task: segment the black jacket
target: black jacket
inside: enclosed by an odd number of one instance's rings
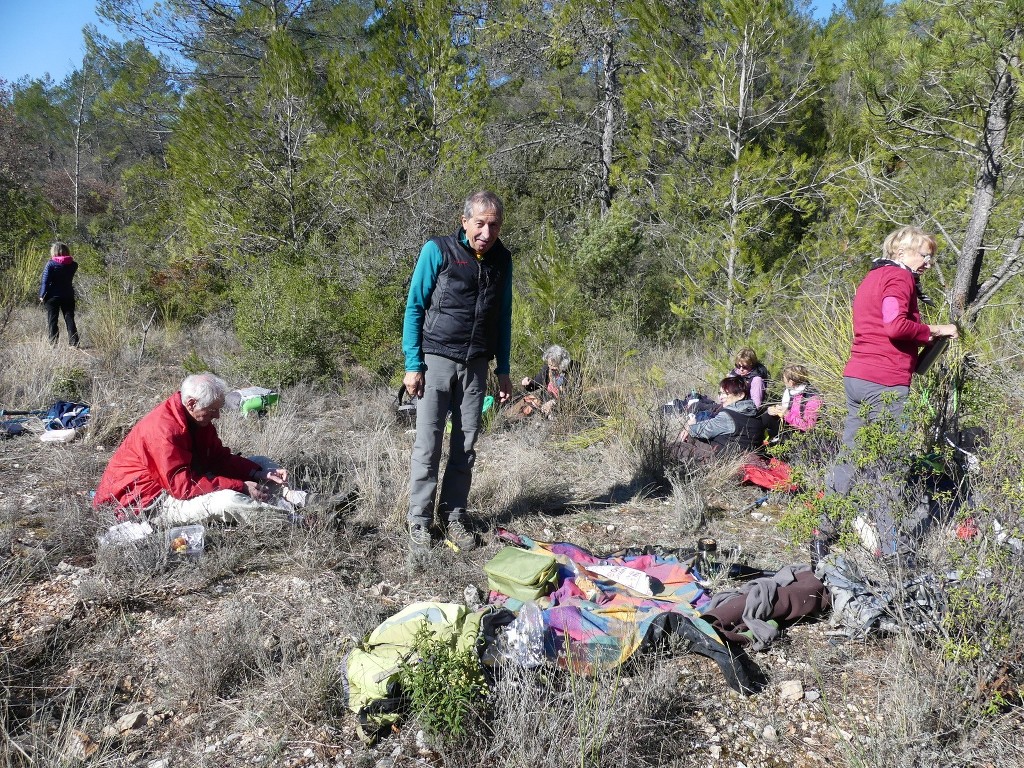
[[[71,299],[75,297],[75,293],[73,285],[73,279],[79,264],[73,260],[62,262],[56,261],[51,258],[46,264],[43,270],[39,297],[45,300],[54,299]]]
[[[425,354],[433,354],[464,362],[483,356],[490,358],[496,355],[502,297],[511,272],[511,255],[499,240],[480,260],[471,248],[461,242],[463,233],[461,228],[454,235],[432,239],[444,257],[423,323],[422,349]]]

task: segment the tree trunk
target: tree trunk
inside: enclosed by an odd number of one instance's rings
[[[979,295],[980,276],[986,249],[985,236],[990,218],[995,205],[996,188],[1001,175],[1007,135],[1017,88],[1012,72],[1019,66],[1019,57],[1011,56],[1009,60],[1001,57],[997,63],[995,86],[987,109],[983,137],[983,152],[975,182],[971,214],[958,260],[951,298],[951,314],[954,320],[963,316],[973,317],[980,307],[972,306]]]
[[[82,85],[79,94],[77,113],[74,125],[74,154],[72,180],[74,221],[76,230],[79,224],[80,212],[80,189],[81,161],[83,137],[83,125],[85,112],[86,96],[87,68],[83,65],[82,74]]]
[[[615,132],[615,111],[618,87],[617,80],[618,65],[612,32],[608,32],[605,37],[602,52],[603,74],[603,119],[601,143],[601,169],[599,193],[601,218],[605,217],[610,209],[614,192],[611,181]]]

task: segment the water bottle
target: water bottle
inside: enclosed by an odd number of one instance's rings
[[[695,564],[699,574],[704,580],[708,579],[711,575],[712,569],[717,570],[717,565],[712,558],[717,551],[717,542],[714,538],[708,537],[703,537],[697,540],[696,546],[698,555]]]

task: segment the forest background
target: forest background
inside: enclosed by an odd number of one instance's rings
[[[400,327],[408,276],[424,239],[453,230],[464,194],[484,185],[503,195],[507,212],[503,238],[517,256],[514,363],[532,369],[539,349],[554,340],[572,349],[613,327],[654,342],[698,338],[726,357],[739,345],[778,349],[774,331],[847,311],[849,295],[888,230],[912,222],[940,235],[940,258],[925,287],[940,300],[931,313],[982,326],[981,340],[1019,339],[1020,249],[1024,238],[1019,73],[1024,3],[852,0],[826,23],[813,21],[805,5],[781,0],[576,0],[487,2],[324,0],[173,0],[157,5],[131,0],[100,0],[97,12],[124,36],[117,42],[87,26],[82,64],[59,83],[47,78],[0,82],[0,254],[5,308],[33,299],[48,241],[66,239],[80,263],[86,301],[123,319],[185,327],[214,314],[235,328],[242,347],[240,369],[264,385],[341,377],[355,365],[390,380],[401,372]]]

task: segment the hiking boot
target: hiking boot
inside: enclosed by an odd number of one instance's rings
[[[476,537],[472,530],[467,528],[463,522],[459,520],[451,520],[447,525],[445,537],[447,542],[454,546],[457,551],[462,550],[473,550],[476,546]]]
[[[430,532],[428,528],[420,524],[411,524],[409,528],[409,548],[411,552],[425,552],[430,549],[432,541]]]

